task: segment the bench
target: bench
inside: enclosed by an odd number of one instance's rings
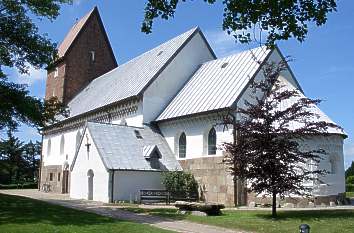
[[[163,201],[167,203],[165,204],[169,204],[170,202],[170,195],[169,191],[165,190],[140,190],[140,202],[141,204],[144,200],[147,201]]]

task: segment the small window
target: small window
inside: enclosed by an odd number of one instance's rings
[[[139,131],[138,130],[134,130],[135,135],[138,139],[142,139],[143,138]]]
[[[60,181],[60,179],[61,173],[59,171],[58,176],[58,181]]]
[[[158,51],[160,52],[156,55],[159,56],[164,52],[162,51]]]
[[[52,181],[53,181],[54,174],[52,173],[50,173],[49,176],[49,180]]]
[[[222,64],[221,68],[224,68],[230,63],[226,62]]]
[[[179,158],[186,158],[186,136],[184,132],[180,135],[179,140]]]
[[[47,156],[50,156],[51,154],[51,139],[48,139],[47,148]]]
[[[96,61],[95,60],[95,51],[90,51],[91,61],[92,62]]]
[[[208,155],[215,155],[216,153],[216,132],[214,127],[212,128],[211,128],[208,134]]]
[[[54,78],[57,78],[59,75],[59,70],[57,66],[54,71]]]

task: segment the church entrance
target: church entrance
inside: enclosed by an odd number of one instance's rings
[[[87,174],[88,178],[88,197],[87,199],[89,200],[93,200],[93,180],[94,174],[92,169],[90,169]]]
[[[69,172],[68,170],[64,170],[63,172],[62,185],[62,193],[64,194],[68,193],[69,179]]]

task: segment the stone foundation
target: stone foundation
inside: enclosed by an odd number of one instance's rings
[[[337,195],[326,196],[304,197],[286,197],[282,199],[277,197],[277,201],[278,205],[284,206],[286,203],[290,203],[294,204],[294,207],[304,208],[305,207],[312,207],[308,205],[311,201],[315,206],[324,206],[322,205],[329,206],[331,201],[332,202],[333,202],[340,205],[346,204],[345,198],[345,194],[344,193],[340,193]],[[263,197],[257,196],[253,193],[248,194],[248,203],[253,202],[257,204],[271,204],[273,199],[269,196],[265,196]]]
[[[232,177],[227,171],[225,166],[222,162],[222,157],[207,157],[205,158],[201,158],[181,160],[179,161],[182,167],[186,171],[191,172],[199,183],[200,191],[200,196],[201,200],[209,202],[213,202],[222,203],[228,206],[234,206],[234,186]]]
[[[50,186],[50,192],[61,193],[62,193],[66,190],[63,190],[63,176],[64,172],[62,166],[60,165],[51,165],[47,166],[42,166],[41,169],[41,182],[40,187],[42,191],[43,184],[49,184]],[[70,173],[68,176],[68,190],[67,190],[69,193],[70,181]],[[50,175],[52,172],[52,180],[50,179]],[[58,176],[60,176],[60,179],[58,179]]]

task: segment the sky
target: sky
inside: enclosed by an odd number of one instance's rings
[[[345,0],[338,2],[337,12],[330,13],[328,21],[324,26],[318,27],[311,25],[305,42],[301,43],[293,39],[277,43],[284,56],[291,56],[293,60],[290,64],[291,68],[307,96],[311,98],[318,98],[323,100],[320,107],[333,121],[343,127],[348,136],[345,140],[344,152],[345,158],[345,164],[347,168],[354,159],[354,99],[354,45],[353,41],[354,35],[354,1]],[[117,60],[118,64],[122,64],[150,49],[194,27],[199,26],[218,57],[226,56],[250,48],[236,43],[234,39],[222,31],[222,20],[223,8],[221,4],[209,5],[203,1],[189,1],[180,5],[174,18],[168,21],[162,20],[155,21],[152,34],[147,35],[141,32],[140,28],[144,12],[144,1],[127,1],[123,0],[111,1],[75,0],[72,5],[63,6],[57,19],[53,21],[35,19],[41,33],[46,33],[53,42],[60,43],[75,21],[83,16],[95,6],[97,6]],[[44,98],[45,88],[46,71],[30,68],[30,76],[20,74],[12,69],[8,71],[10,79],[23,83],[27,83],[32,95]],[[40,140],[40,135],[33,129],[22,126],[17,134],[22,140]]]

